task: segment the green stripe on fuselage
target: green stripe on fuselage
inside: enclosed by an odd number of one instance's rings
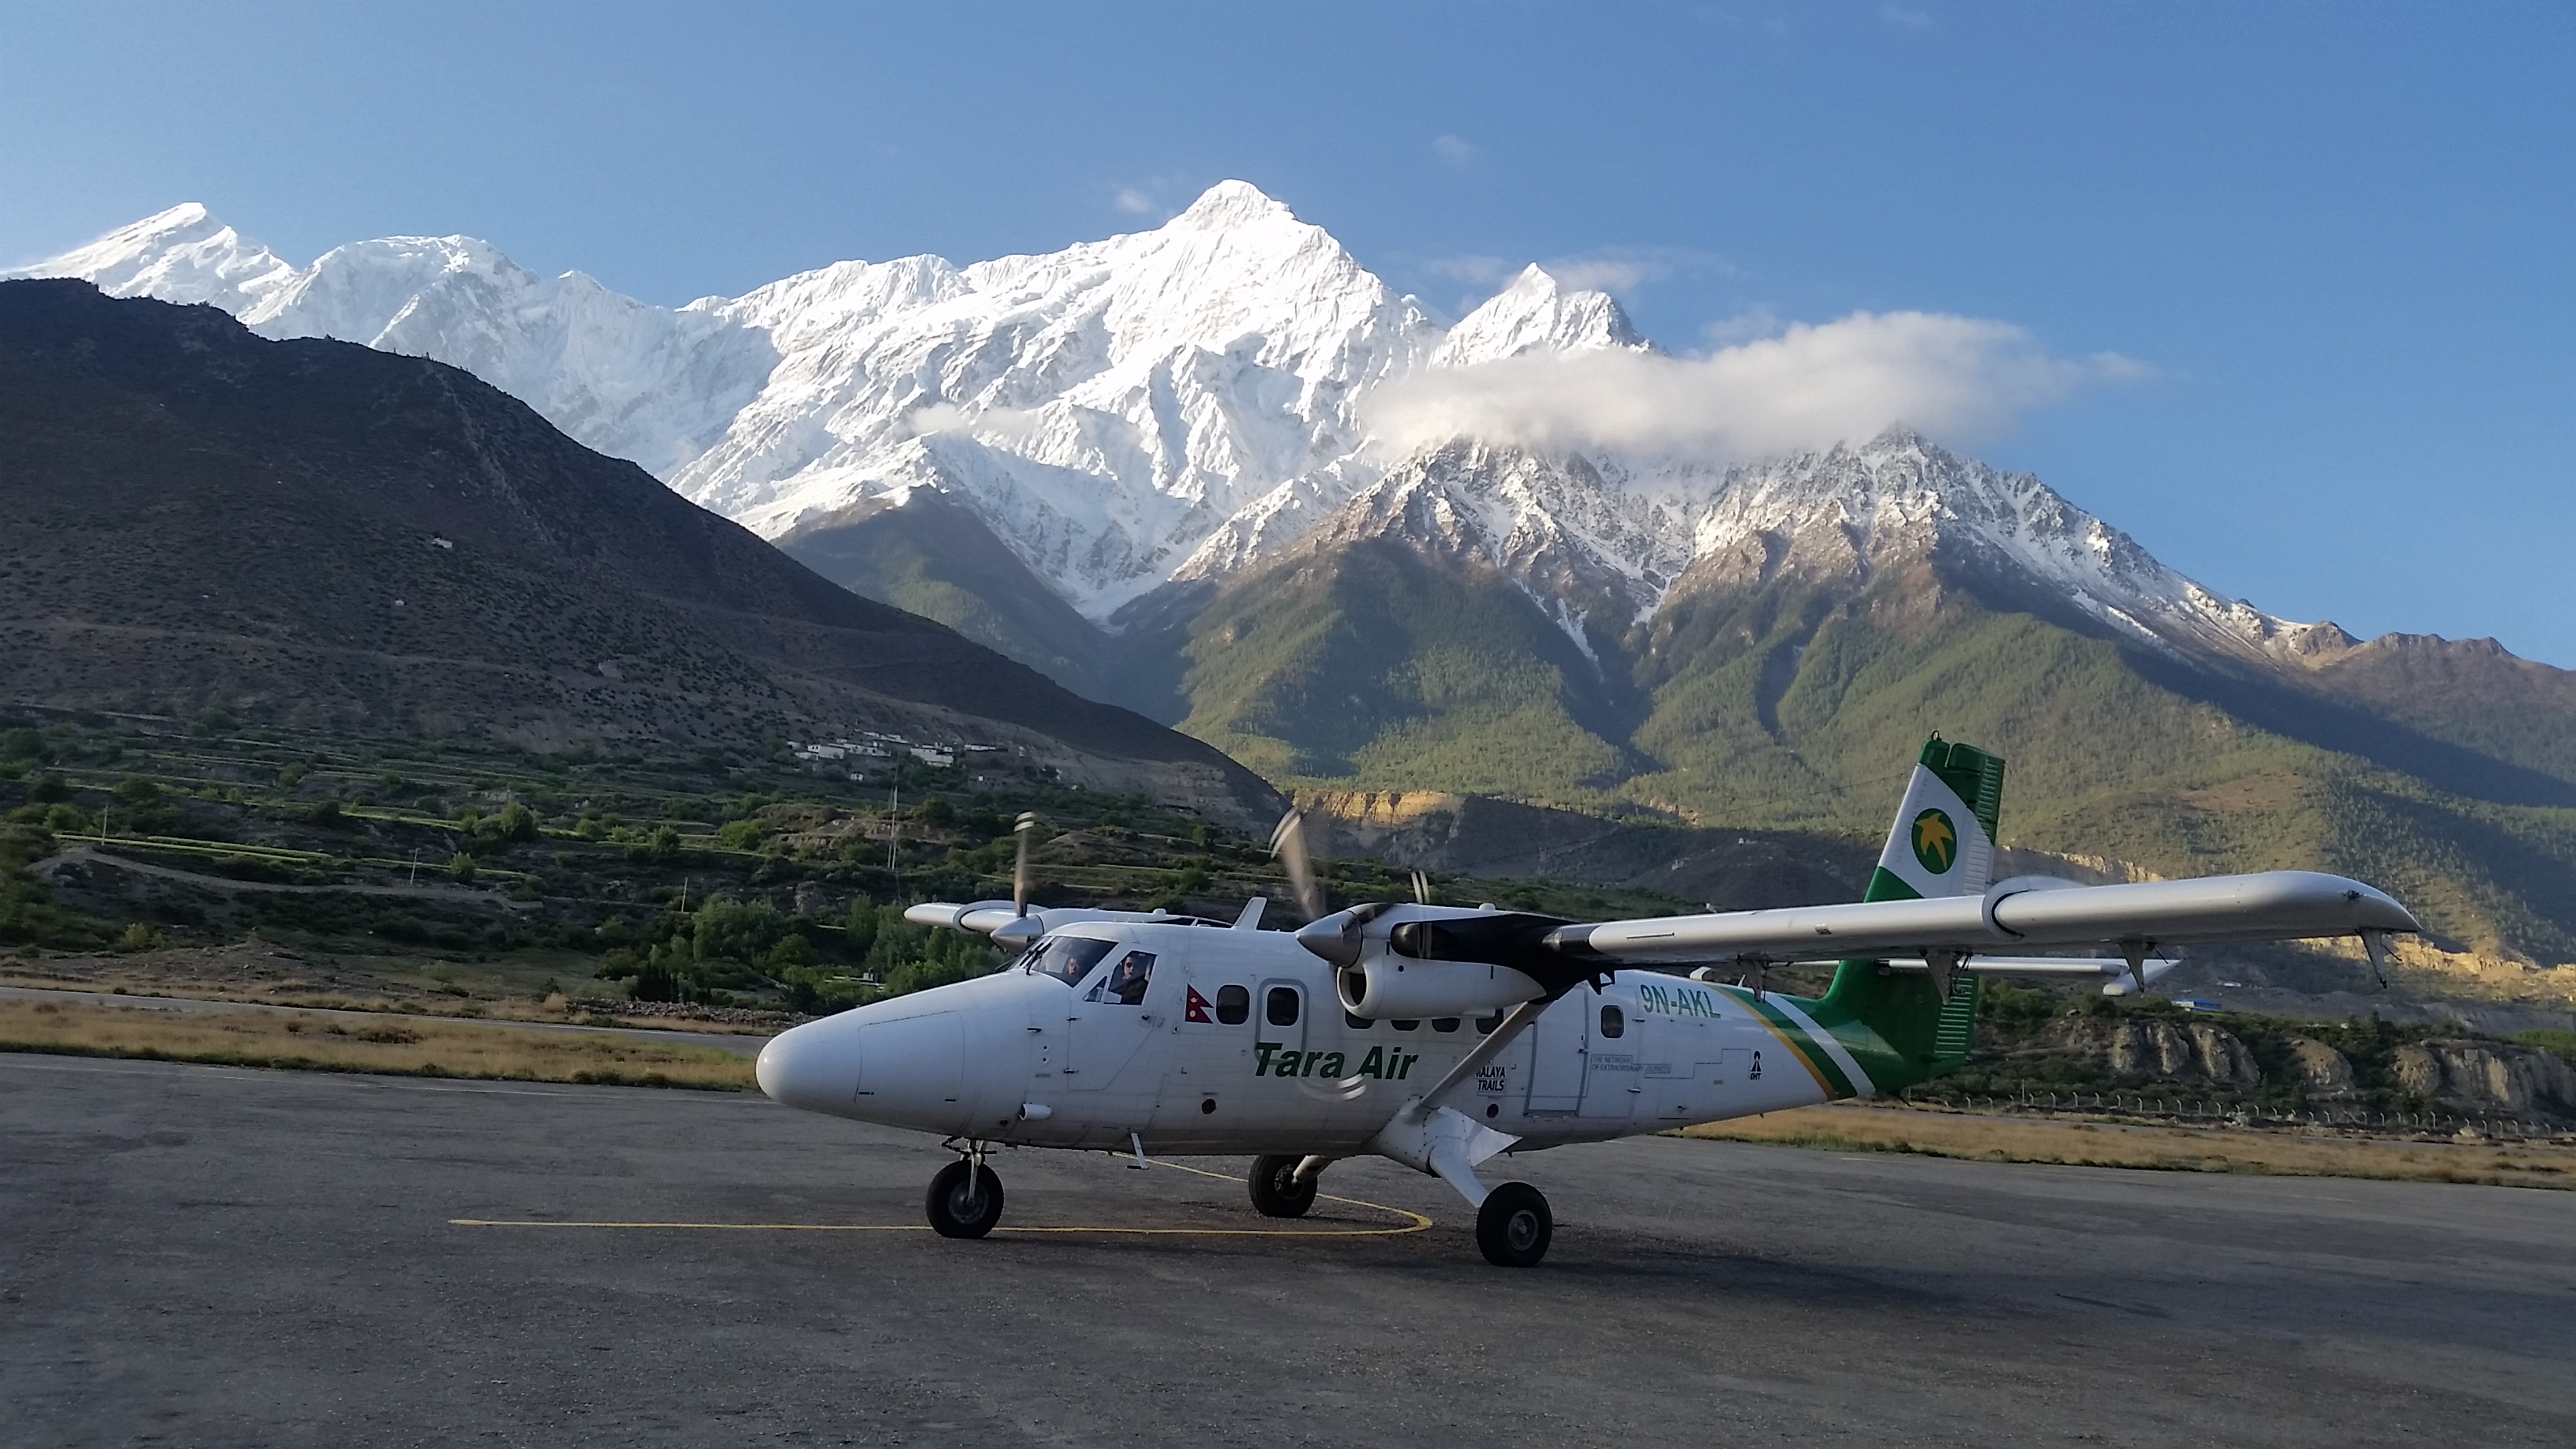
[[[1833,1099],[1857,1096],[1854,1086],[1833,1055],[1796,1021],[1772,1003],[1771,994],[1757,996],[1747,988],[1735,987],[1719,988],[1747,1008],[1800,1056]],[[1813,1018],[1815,1002],[1802,998],[1790,997]]]

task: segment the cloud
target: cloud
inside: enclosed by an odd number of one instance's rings
[[[1624,295],[1633,292],[1645,282],[1661,280],[1670,274],[1670,268],[1651,261],[1606,257],[1558,259],[1541,265],[1564,288],[1571,290],[1599,290]]]
[[[1741,271],[1722,256],[1692,248],[1673,246],[1609,246],[1584,253],[1543,260],[1538,264],[1567,289],[1607,291],[1626,299],[1645,286],[1681,276],[1738,276]]]
[[[1478,147],[1453,134],[1444,134],[1435,138],[1430,145],[1435,157],[1444,164],[1454,167],[1465,167],[1474,161],[1479,154]]]
[[[1912,31],[1923,31],[1933,29],[1936,23],[1930,14],[1891,1],[1880,7],[1879,13],[1883,21],[1896,28]]]
[[[1464,254],[1434,258],[1424,264],[1425,269],[1436,275],[1473,284],[1499,286],[1516,274],[1519,268],[1502,257],[1477,254]]]
[[[1148,215],[1160,210],[1160,204],[1151,193],[1135,187],[1120,187],[1113,196],[1113,205],[1121,212],[1136,215]]]
[[[1801,324],[1694,359],[1623,351],[1524,356],[1472,367],[1421,373],[1384,387],[1364,404],[1365,420],[1383,445],[1402,451],[1463,436],[1550,452],[1597,448],[1740,461],[1862,439],[1900,422],[1966,446],[2006,431],[2023,413],[2061,400],[2082,387],[2149,378],[2153,369],[2110,353],[2077,360],[2050,355],[2024,329],[1998,321],[1921,312],[1859,313],[1825,324]]]
[[[1789,326],[1766,304],[1759,304],[1729,317],[1705,324],[1701,330],[1702,339],[1712,348],[1725,348],[1780,335]]]

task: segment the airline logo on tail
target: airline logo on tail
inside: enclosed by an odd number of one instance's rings
[[[1946,874],[1955,862],[1958,844],[1957,832],[1949,815],[1940,808],[1923,809],[1912,821],[1911,838],[1913,854],[1923,868],[1934,875]]]

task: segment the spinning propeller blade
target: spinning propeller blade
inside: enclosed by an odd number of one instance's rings
[[[1292,806],[1283,816],[1275,830],[1272,843],[1274,858],[1280,860],[1289,879],[1295,899],[1311,921],[1325,914],[1325,897],[1317,864],[1308,847],[1304,832],[1302,813]]]
[[[1031,883],[1029,854],[1032,839],[1039,827],[1038,817],[1032,812],[1023,812],[1018,816],[1014,827],[1016,854],[1013,883],[1014,889],[1013,901],[1015,917],[1025,917],[1028,913]]]

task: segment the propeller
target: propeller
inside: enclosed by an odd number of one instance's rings
[[[1417,904],[1428,905],[1432,904],[1432,889],[1427,875],[1418,869],[1411,872],[1411,880]]]
[[[1271,852],[1283,865],[1298,904],[1311,921],[1325,915],[1325,896],[1317,863],[1307,844],[1301,812],[1292,805],[1275,827]]]
[[[1030,868],[1030,851],[1032,839],[1039,827],[1039,818],[1032,812],[1023,812],[1017,818],[1014,828],[1016,855],[1013,880],[1014,893],[1013,900],[1015,917],[1025,918],[1028,913],[1031,881]]]

